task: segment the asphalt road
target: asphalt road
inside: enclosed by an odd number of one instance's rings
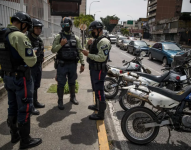
[[[121,130],[121,120],[125,112],[124,111],[120,106],[118,100],[117,102],[118,98],[116,95],[116,99],[109,100],[108,104],[109,106],[107,110],[107,118],[105,121],[108,134],[108,137],[111,144],[111,149],[114,150],[120,149],[121,150],[173,150],[191,150],[191,142],[190,133],[179,133],[175,131],[171,131],[171,137],[169,143],[167,141],[169,136],[168,131],[169,130],[165,127],[160,128],[159,134],[155,140],[149,144],[145,145],[146,146],[141,146],[130,143],[124,136]],[[129,61],[134,58],[134,56],[130,54],[126,53],[126,51],[121,50],[113,44],[112,49],[110,53],[110,55],[112,62],[108,64],[118,66],[122,66],[122,60],[126,60]],[[161,64],[163,63],[155,60],[153,61],[148,60],[148,57],[145,57],[143,61],[143,65],[151,70],[153,75],[158,75],[162,74],[162,67]],[[147,44],[151,44],[153,43],[149,43]]]

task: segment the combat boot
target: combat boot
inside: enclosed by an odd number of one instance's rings
[[[34,90],[33,99],[33,103],[35,108],[44,108],[45,106],[45,105],[38,102],[38,95],[37,97],[38,91],[36,90],[38,89]]]
[[[89,116],[89,119],[92,120],[104,120],[104,115],[106,107],[106,102],[104,101],[102,102],[101,100],[99,103],[99,109],[98,114],[93,114]]]
[[[18,132],[17,121],[17,117],[13,116],[8,116],[7,123],[11,130],[10,129],[11,137],[11,141],[12,143],[16,143],[20,140],[20,136]]]
[[[96,97],[95,100],[96,104],[94,105],[90,105],[89,104],[88,109],[96,111],[100,110],[98,108],[98,102]]]
[[[69,86],[70,94],[70,102],[71,102],[76,105],[80,104],[79,103],[76,99],[75,94],[75,85],[71,85],[73,86]]]
[[[65,109],[64,108],[63,102],[64,88],[58,87],[57,85],[57,89],[58,101],[58,108],[61,110]]]
[[[42,139],[38,138],[31,138],[30,135],[30,118],[26,123],[22,124],[19,124],[19,132],[21,137],[20,144],[20,149],[24,149],[31,148],[37,146],[42,143]]]

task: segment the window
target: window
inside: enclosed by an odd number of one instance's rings
[[[160,42],[158,45],[158,49],[161,49],[162,51],[162,44]]]
[[[158,43],[154,44],[152,48],[154,48],[158,49]]]
[[[173,44],[169,43],[163,43],[163,46],[165,50],[181,50],[177,45],[172,43]]]

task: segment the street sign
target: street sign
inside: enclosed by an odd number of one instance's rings
[[[81,30],[83,31],[87,29],[87,25],[85,24],[81,24],[80,27]]]
[[[118,20],[110,20],[110,24],[118,24]]]
[[[128,19],[127,24],[129,24],[133,25],[133,20],[129,20]]]

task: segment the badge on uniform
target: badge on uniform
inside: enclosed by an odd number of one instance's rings
[[[107,56],[109,52],[107,48],[106,50],[103,50],[105,55],[106,56]]]
[[[108,48],[108,45],[105,45],[101,46],[101,48],[102,50]]]
[[[31,57],[32,55],[33,57],[33,49],[29,48],[25,48],[25,56]]]

